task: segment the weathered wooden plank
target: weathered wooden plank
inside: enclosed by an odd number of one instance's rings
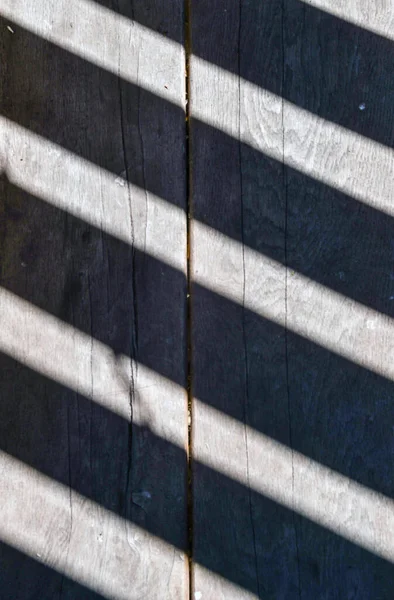
[[[266,59],[264,51],[267,37],[260,34],[258,20],[249,23],[250,31],[247,39],[254,41],[250,46],[250,60],[238,66],[235,55],[236,51],[235,39],[228,51],[216,49],[213,43],[206,43],[203,35],[195,36],[193,46],[195,55],[234,74],[239,74],[250,82],[275,94],[283,95],[284,100],[321,117],[386,145],[393,146],[393,117],[386,115],[386,111],[393,99],[394,89],[390,74],[393,69],[392,40],[392,21],[394,17],[394,10],[391,0],[378,9],[371,0],[364,0],[348,6],[344,0],[336,0],[332,3],[327,0],[291,0],[286,6],[283,25],[288,34],[286,46],[290,51],[295,41],[291,36],[291,30],[288,26],[292,15],[300,15],[311,27],[313,22],[317,27],[309,40],[309,55],[303,55],[304,67],[315,65],[319,69],[309,81],[303,81],[303,93],[296,87],[302,83],[294,75],[290,67],[285,74],[289,80],[293,77],[293,85],[282,87],[282,73]],[[238,0],[234,0],[223,7],[218,5],[218,14],[222,19],[224,31],[234,15],[240,11]],[[340,67],[353,73],[353,89],[344,81],[338,81]],[[368,119],[363,115],[355,115],[355,108],[362,104],[374,106]],[[272,36],[272,53],[281,53],[281,35],[279,31]],[[333,52],[335,59],[329,62],[322,52],[319,38],[325,40],[327,52]],[[326,90],[325,102],[316,103],[315,98],[319,87]],[[248,12],[259,9],[253,7],[251,2],[245,2],[242,7],[242,20]],[[210,27],[210,17],[202,14],[206,9],[200,9],[199,16],[205,27]],[[375,68],[374,53],[381,57],[379,68]],[[275,10],[280,12],[280,1],[269,3],[275,6]],[[264,68],[254,69],[255,61],[259,61]],[[340,45],[336,46],[334,40],[340,36]],[[331,15],[331,4],[335,5]],[[357,56],[363,56],[361,63]],[[319,10],[316,6],[322,6],[323,10]],[[369,53],[371,46],[375,52]]]
[[[394,449],[392,431],[394,412],[392,404],[393,383],[327,352],[290,336],[288,342],[289,399],[293,438],[301,452],[392,498],[394,488],[386,462]],[[307,9],[294,2],[286,6],[286,58],[285,95],[296,103],[389,146],[393,145],[392,112],[389,107],[394,88],[390,77],[393,49],[392,42],[368,32],[368,14],[374,10],[373,3],[367,0],[361,3],[365,18],[356,26],[323,12]],[[287,203],[287,260],[312,280],[316,279],[341,293],[392,317],[392,220],[381,212],[371,213],[369,206],[353,202],[351,188],[346,197],[317,181],[304,182],[295,171],[288,170],[286,174]],[[383,565],[366,563],[357,545],[350,550],[339,538],[326,538],[319,532],[311,533],[310,527],[304,522],[297,524],[298,551],[300,556],[299,583],[303,597],[333,597],[335,593],[349,596],[390,598],[394,569],[388,572]],[[331,330],[333,347],[340,347],[342,339],[348,336],[357,317],[349,314],[348,322],[335,332],[335,314],[327,302],[325,312],[318,307],[322,291],[310,281],[303,284],[303,301],[299,301],[297,274],[289,274],[287,289],[287,311],[290,320],[295,313],[307,326],[311,312],[321,319],[321,331]],[[310,119],[308,128],[294,136],[294,119],[285,114],[285,157],[300,155],[300,147],[317,173],[324,164],[346,164],[348,149],[333,132],[331,152],[320,150],[317,119]],[[373,181],[382,176],[388,196],[393,194],[392,177],[385,179],[376,161],[373,165],[374,150],[363,146],[361,142],[354,143],[351,150],[363,168],[359,179],[369,203],[376,206],[380,200]],[[378,374],[387,353],[391,352],[392,336],[381,335],[379,344],[373,344],[370,317],[367,311],[359,326],[359,362],[376,352]],[[385,537],[380,522],[365,515],[365,528],[373,528],[377,541]],[[384,10],[388,21],[394,5],[388,1]],[[392,151],[387,148],[381,151],[389,157]],[[332,506],[333,513],[340,510],[340,506]]]
[[[2,354],[1,367],[5,375],[0,386],[2,419],[1,449],[65,486],[56,505],[56,484],[42,483],[40,476],[22,466],[15,485],[7,477],[7,454],[2,459],[1,488],[10,494],[4,518],[18,521],[24,500],[33,508],[30,531],[42,529],[48,541],[35,559],[54,569],[46,571],[31,561],[16,561],[5,544],[1,548],[1,561],[10,566],[2,581],[2,592],[15,599],[38,597],[87,598],[101,592],[107,598],[184,598],[188,587],[186,551],[186,454],[187,428],[185,382],[186,219],[175,223],[176,238],[166,239],[172,225],[155,206],[155,192],[185,211],[184,114],[184,59],[181,45],[170,57],[164,51],[163,66],[174,108],[147,91],[149,80],[160,82],[160,47],[147,63],[143,38],[133,39],[133,24],[111,12],[111,28],[98,18],[99,5],[90,1],[79,15],[77,3],[39,2],[19,10],[22,3],[4,3],[10,20],[13,6],[29,27],[1,19],[1,110],[4,118],[1,123],[1,285],[32,305],[25,310],[33,315],[35,306],[61,320],[58,326],[81,354],[81,364],[70,387],[60,386],[62,367],[50,359],[43,375],[22,365],[29,354],[29,335],[21,335],[18,361]],[[160,260],[144,255],[144,248],[159,248],[155,239],[160,230],[178,269],[171,280],[165,278]],[[172,26],[183,36],[183,2],[173,2]],[[100,389],[109,404],[122,418],[92,402]],[[57,36],[63,45],[69,35],[80,57],[55,45]],[[177,431],[176,446],[164,446],[158,434],[171,439],[171,431]],[[18,527],[13,538],[5,542],[23,550]],[[178,384],[162,387],[156,371]],[[62,360],[61,345],[47,348]],[[86,334],[84,346],[78,349],[78,331]],[[152,372],[142,371],[138,363],[151,365]],[[85,57],[81,32],[85,32],[87,53]],[[107,345],[106,353],[100,358],[102,344]],[[171,546],[159,540],[170,537]],[[52,43],[45,41],[45,28]]]
[[[198,402],[199,425],[209,432],[209,445],[200,447],[198,471],[201,475],[204,497],[214,496],[217,489],[229,489],[234,503],[251,488],[257,505],[267,504],[264,495],[288,508],[296,506],[298,511],[335,533],[340,530],[342,537],[389,560],[394,559],[394,549],[390,533],[394,519],[393,502],[361,487],[347,477],[342,477],[317,462],[296,453],[256,430],[270,425],[255,419],[252,413],[247,433],[249,454],[259,458],[250,464],[246,479],[241,455],[209,451],[224,447],[229,434],[234,439],[243,439],[244,424],[238,420],[230,403],[221,405],[219,414],[207,405],[217,402],[216,396],[202,396]],[[44,381],[47,374],[72,390],[92,400],[105,410],[100,411],[104,420],[110,419],[120,426],[129,413],[129,396],[123,380],[128,362],[113,354],[109,347],[96,341],[92,358],[90,337],[58,320],[3,288],[0,294],[0,349],[34,371],[22,368],[21,372],[26,374],[29,387],[33,387],[38,372],[45,377],[37,378]],[[175,384],[156,374],[156,385],[152,386],[152,374],[141,362],[138,366],[138,396],[147,405],[154,399],[155,388],[159,388],[166,410],[165,429],[161,422],[150,420],[148,432],[143,420],[135,419],[144,435],[153,435],[154,445],[160,446],[162,456],[169,456],[169,472],[156,483],[162,487],[160,509],[163,514],[171,513],[174,496],[171,492],[179,481],[178,470],[172,467],[184,461],[183,432],[179,431],[178,414],[182,407],[171,401]],[[200,566],[230,580],[240,583],[236,556],[228,555],[224,565],[217,562],[216,555],[203,552],[198,555]],[[150,532],[176,547],[182,548],[183,538],[169,519],[153,517],[152,513],[143,526]],[[264,289],[271,289],[276,274],[267,260],[256,261],[255,254],[244,248],[246,270],[259,264],[257,280]],[[259,305],[255,295],[245,301],[245,314],[251,318],[262,317],[268,309],[268,317],[278,320],[266,294]],[[8,438],[7,453],[35,467],[39,467],[34,458],[18,441]],[[202,288],[199,293],[224,314],[236,304]],[[42,554],[42,542],[29,532],[34,526],[34,522],[23,530],[23,537],[31,541],[28,550]],[[382,523],[382,537],[376,539],[376,532],[364,526],[362,514],[368,514],[371,521]],[[339,305],[331,302],[330,310],[337,308],[332,317],[343,324],[344,300]],[[383,324],[369,316],[368,320],[378,334],[375,345],[377,349]],[[5,403],[1,421],[8,429],[10,409]],[[341,519],[330,510],[341,496]],[[212,287],[212,277],[206,269],[202,280],[206,287]],[[171,281],[174,275],[170,267],[163,265],[166,280]],[[212,243],[221,239],[211,237],[204,242],[210,243],[213,254],[220,254]],[[57,473],[47,462],[45,474],[57,478]],[[60,564],[69,576],[73,565],[68,565],[59,557]],[[291,484],[293,471],[297,475],[298,487],[293,490]],[[204,246],[203,227],[198,227],[199,242]],[[81,487],[82,491],[94,500],[94,491]],[[61,387],[55,386],[56,396],[64,397]],[[3,523],[0,536],[3,540],[8,524]],[[145,496],[138,492],[135,501],[144,502]],[[392,323],[385,333],[393,340]],[[89,407],[89,403],[80,396],[81,405]],[[20,526],[18,534],[11,539],[20,541]],[[227,290],[221,286],[220,293],[226,295]],[[122,418],[116,420],[107,410]],[[356,500],[359,510],[354,512],[353,507]],[[95,386],[92,390],[92,369]],[[76,480],[74,490],[80,491]],[[321,327],[318,320],[313,327]],[[353,315],[358,312],[353,305]],[[234,295],[233,301],[240,302]]]
[[[230,414],[245,427],[252,422],[258,429],[268,420],[273,426],[272,434],[285,444],[289,444],[284,331],[242,307],[260,292],[260,278],[252,263],[246,267],[242,243],[245,238],[261,251],[268,247],[277,260],[284,261],[284,197],[281,165],[238,142],[244,129],[266,136],[274,151],[281,152],[282,144],[281,102],[268,96],[257,102],[255,96],[244,94],[245,87],[230,74],[249,70],[270,69],[281,78],[281,15],[276,3],[241,4],[243,16],[240,22],[240,4],[236,2],[224,6],[218,3],[208,11],[208,3],[192,4],[192,53],[196,44],[198,55],[215,56],[213,63],[223,66],[228,72],[205,63],[204,68],[209,76],[207,84],[197,58],[191,60],[192,195],[193,217],[216,228],[208,235],[201,235],[197,224],[192,225],[192,279],[211,279],[212,287],[229,288],[239,299],[239,304],[219,301],[198,286],[192,286],[193,396],[206,399],[218,409]],[[206,553],[224,578],[208,575],[198,564],[194,566],[194,592],[208,598],[292,597],[297,587],[297,574],[294,529],[291,513],[262,497],[257,501],[248,484],[248,472],[256,458],[248,443],[247,430],[241,427],[231,431],[220,448],[212,431],[218,424],[207,425],[202,406],[195,401],[193,412],[192,455],[197,461],[208,447],[211,453],[236,454],[240,470],[244,475],[242,492],[229,485],[208,496],[215,485],[205,486],[200,468],[194,463],[193,555],[197,564]],[[284,314],[285,277],[279,273],[267,291],[279,312]],[[202,111],[210,120],[211,128],[192,119]],[[222,110],[216,110],[219,98],[222,103]],[[248,38],[250,27],[255,36]]]
[[[388,42],[299,2],[281,3],[275,1],[262,3],[192,3],[192,51],[199,55],[191,60],[192,217],[215,229],[203,231],[197,222],[192,223],[192,290],[193,390],[194,400],[192,445],[194,460],[206,461],[209,455],[224,455],[221,465],[238,465],[236,478],[244,484],[242,491],[230,484],[205,486],[202,465],[194,463],[194,593],[199,597],[323,598],[360,597],[389,598],[394,578],[393,565],[363,550],[361,540],[347,541],[344,533],[348,519],[362,509],[363,488],[349,502],[344,500],[335,477],[328,485],[335,493],[324,520],[302,505],[303,485],[307,479],[324,489],[315,464],[322,464],[390,498],[394,492],[387,465],[392,451],[393,385],[386,360],[394,347],[390,321],[367,307],[391,316],[391,244],[393,227],[390,198],[392,151],[353,132],[390,145],[392,115],[384,113],[385,99],[377,91],[392,58]],[[297,471],[297,461],[276,475],[274,465],[262,473],[270,501],[255,495],[251,481],[264,458],[251,430],[243,424],[318,462]],[[386,497],[373,518],[368,513],[360,529],[376,538],[375,554],[388,545],[383,516],[392,510]],[[232,427],[224,416],[209,420],[201,400],[239,421],[241,427]],[[362,71],[343,68],[341,60],[353,52]],[[361,89],[372,108],[368,117],[355,101]],[[222,578],[199,567],[206,555]],[[234,300],[230,303],[200,287],[198,283]],[[270,481],[277,481],[278,496],[269,496]],[[291,499],[285,503],[279,492],[281,483]],[[380,320],[382,335],[375,339],[375,324]],[[328,88],[339,97],[323,96]],[[295,168],[280,165],[282,158]],[[228,437],[217,434],[229,428]]]

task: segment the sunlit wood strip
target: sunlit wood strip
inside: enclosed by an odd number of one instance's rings
[[[186,255],[186,218],[184,210],[131,183],[127,182],[122,174],[117,176],[109,172],[14,123],[0,116],[0,164],[4,175],[15,185],[59,208],[79,218],[129,244],[133,243],[135,247],[182,271],[185,269]],[[146,212],[150,227],[134,227],[133,235],[130,228],[130,218],[138,224]],[[74,193],[70,193],[70,182],[75,182]],[[123,218],[126,213],[129,218]]]
[[[338,473],[252,429],[231,418],[224,416],[208,406],[198,402],[199,426],[199,441],[195,459],[249,487],[254,491],[273,500],[354,543],[394,563],[394,540],[392,534],[394,526],[394,501]],[[243,459],[243,439],[246,434],[248,451],[253,458],[250,462],[248,476],[246,474]],[[234,440],[229,453],[228,439]]]
[[[223,132],[256,150],[310,177],[388,214],[394,215],[394,205],[392,201],[392,174],[394,167],[394,150],[307,111],[260,87],[194,55],[191,59],[192,82],[191,107],[193,117]],[[304,141],[312,136],[316,143],[312,147]],[[285,139],[285,144],[282,143],[282,115]],[[242,118],[238,116],[238,97],[240,102]],[[256,119],[250,122],[251,114],[256,114]],[[359,112],[359,107],[355,105],[354,110]]]
[[[184,80],[179,78],[179,74],[184,72],[184,53],[181,45],[149,29],[118,14],[91,0],[37,0],[32,3],[27,3],[22,0],[2,0],[0,7],[0,14],[11,21],[13,31],[18,35],[18,25],[67,50],[131,82],[141,86],[155,94],[184,107],[184,87]],[[68,15],[68,22],[65,26],[64,15]]]
[[[192,226],[192,235],[194,251],[194,278],[197,283],[261,316],[282,326],[286,325],[289,330],[353,362],[394,381],[394,367],[392,359],[394,348],[394,323],[393,319],[326,287],[294,271],[289,272],[287,280],[287,293],[292,302],[286,317],[285,308],[286,266],[259,253],[195,221]],[[245,268],[245,287],[236,279]],[[238,260],[243,255],[244,265]]]
[[[312,521],[389,560],[394,560],[394,542],[391,533],[394,523],[394,505],[393,501],[368,489],[248,427],[246,431],[248,447],[257,459],[250,464],[249,475],[245,474],[242,451],[236,443],[244,437],[244,424],[220,412],[197,399],[199,419],[200,442],[196,451],[195,460],[266,497],[295,510]],[[128,360],[124,356],[117,360],[109,349],[2,289],[0,295],[0,350],[47,377],[66,385],[126,419],[130,419],[129,412]],[[166,442],[183,450],[184,435],[179,425],[179,414],[182,409],[182,390],[176,385],[141,365],[132,363],[136,377],[136,412],[134,420],[139,426],[145,426],[144,415],[159,401],[167,419],[164,427],[162,420],[151,419],[149,425],[154,434],[162,437]],[[28,553],[40,552],[40,536],[34,544],[38,522],[33,519],[29,528],[22,520],[20,533],[17,519],[12,520],[2,516],[0,531],[3,540]],[[69,492],[56,483],[36,473],[34,477],[39,498],[60,507],[69,505]],[[23,482],[23,473],[31,473],[31,469],[2,453],[0,464],[4,465],[2,486],[12,486],[4,488],[3,500],[14,493],[14,472],[23,489],[28,490],[27,482]],[[77,506],[90,506],[88,502],[73,491],[71,497]],[[17,501],[29,503],[27,491],[20,496],[16,495]],[[233,444],[230,451],[225,441],[231,437]],[[3,511],[10,510],[13,505],[10,499]],[[331,506],[341,506],[340,511],[332,513]],[[115,523],[125,523],[114,516],[109,517]],[[78,580],[88,583],[81,573]],[[74,577],[74,571],[64,571]],[[49,523],[50,534],[54,534]]]
[[[105,509],[98,504],[46,476],[4,452],[0,452],[0,540],[64,575],[111,600],[128,600],[140,597],[163,598],[163,583],[160,576],[164,569],[174,577],[184,577],[187,562],[184,554],[130,522]],[[154,549],[151,555],[149,568],[142,563],[141,556],[146,544]]]

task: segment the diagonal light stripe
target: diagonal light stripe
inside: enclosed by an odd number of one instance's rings
[[[190,58],[191,88],[190,92],[191,112],[194,118],[220,130],[257,150],[365,203],[390,214],[394,214],[391,180],[394,167],[394,151],[380,144],[304,110],[276,95],[196,56]],[[183,108],[185,104],[185,90],[179,88],[179,73],[184,71],[184,58],[182,46],[147,28],[98,5],[90,0],[51,1],[43,0],[27,4],[21,0],[2,0],[0,12],[9,19],[63,48],[78,55]],[[71,13],[71,7],[78,18],[69,32],[65,29],[63,15]],[[258,116],[250,126],[249,117],[252,106]],[[283,123],[285,127],[286,143],[283,149]],[[247,110],[239,111],[238,99]],[[97,41],[97,30],[102,32],[99,45]],[[313,148],[305,141],[314,138]],[[173,87],[167,83],[174,80],[178,85]],[[159,60],[152,60],[152,56],[159,56]],[[315,160],[318,148],[319,160]],[[239,114],[243,115],[240,123]]]
[[[280,132],[281,110],[285,111],[285,122],[290,131],[284,153],[285,162],[296,168],[391,214],[389,174],[393,165],[392,152],[382,146],[300,110],[280,98],[246,82],[242,82],[242,101],[255,106],[265,115],[260,129],[248,128],[246,122],[239,122],[233,109],[239,96],[239,79],[222,70],[216,70],[199,59],[192,59],[193,78],[198,79],[198,69],[209,69],[209,73],[201,75],[210,82],[206,95],[196,95],[195,112],[199,118],[274,158],[283,160]],[[251,471],[251,485],[259,491],[384,557],[393,561],[392,542],[373,526],[379,521],[388,532],[392,529],[393,510],[392,501],[376,494],[300,455],[292,455],[289,450],[248,429],[248,443],[253,445],[256,455],[260,451],[269,456],[272,469]],[[290,281],[288,293],[298,300],[297,314],[287,314],[288,328],[392,379],[393,373],[387,358],[392,352],[392,320],[328,290],[295,273]],[[196,248],[196,278],[199,283],[282,325],[285,321],[283,302],[286,273],[283,266],[245,248],[245,260],[247,276],[245,294],[237,288],[237,278],[229,286],[228,269],[210,271],[210,261],[204,259],[204,248],[210,247],[210,255],[225,266],[230,259],[237,265],[243,249],[239,244],[196,223],[193,232]],[[22,361],[55,378],[59,363],[68,362],[56,360],[56,365],[48,364],[45,339],[38,339],[26,328],[26,339],[17,335],[19,324],[27,325],[18,315],[4,331],[3,349]],[[82,367],[74,372],[61,371],[59,380],[81,391],[102,402],[114,392],[116,400],[113,408],[121,414],[126,410],[126,399],[117,404],[120,397],[119,385],[107,385],[105,395],[100,392],[100,376],[92,378],[98,385],[92,387]],[[236,457],[213,457],[210,451],[209,460],[218,461],[211,465],[245,482],[243,469],[239,467]],[[324,158],[317,167],[310,150],[302,144],[306,131],[315,133]],[[224,112],[214,93],[219,81],[224,82],[230,110]],[[110,365],[108,382],[116,370],[109,351],[99,344],[99,359]],[[335,523],[327,520],[326,515],[339,498],[344,507],[345,522],[339,509]],[[220,436],[238,428],[239,423],[227,421],[223,432],[218,424],[216,442],[220,450]],[[295,484],[291,495],[281,488],[287,483],[290,466],[295,472]],[[8,307],[7,317],[19,301],[15,297],[3,296],[1,308]],[[108,60],[106,68],[113,69],[112,54],[90,58],[97,62]],[[83,358],[96,343],[85,337],[84,349],[79,356]],[[52,341],[49,346],[57,357],[61,356],[63,345]],[[311,309],[314,304],[320,307],[314,313],[326,315],[327,322],[318,322]],[[274,127],[278,124],[277,138],[267,135],[265,127]],[[258,281],[260,289],[270,289],[270,294],[263,297],[252,281]],[[59,333],[58,325],[53,322],[50,332],[54,340]],[[32,321],[37,315],[45,320],[45,313],[29,311]],[[11,171],[8,163],[7,168],[17,184],[21,175]],[[202,405],[202,410],[207,410],[207,418],[215,418],[209,408]],[[72,50],[78,54],[82,50],[74,40]],[[311,481],[318,489],[315,495],[310,494]],[[74,342],[78,343],[80,333],[73,331]],[[340,152],[340,158],[332,151],[333,143]],[[372,515],[371,520],[359,518],[360,514]],[[17,345],[27,339],[27,350]],[[62,324],[59,329],[69,335],[70,331]],[[21,307],[22,312],[28,310],[27,303]],[[54,42],[57,33],[50,29]],[[168,439],[172,439],[173,431],[168,431]],[[52,197],[49,184],[47,198]],[[370,350],[368,354],[364,352],[366,345]],[[203,448],[199,459],[204,459]],[[71,383],[76,374],[77,382]],[[99,225],[105,227],[105,219]],[[137,83],[143,85],[142,77]]]
[[[13,183],[43,198],[50,203],[79,217],[126,242],[131,243],[128,219],[114,217],[118,209],[123,216],[129,201],[127,187],[118,184],[115,177],[107,172],[14,124],[3,118],[0,122],[1,138],[7,145],[2,150],[7,175]],[[394,365],[390,358],[394,349],[394,323],[392,319],[313,281],[294,271],[288,279],[288,297],[293,299],[297,310],[286,315],[288,329],[348,359],[390,379],[394,379]],[[193,272],[194,281],[264,317],[285,326],[284,302],[286,271],[284,266],[239,243],[199,222],[192,222]],[[185,217],[183,210],[149,193],[148,198],[148,215],[150,226],[148,231],[135,232],[134,247],[185,273],[186,250]],[[141,214],[145,209],[145,197],[141,189],[130,185],[132,214]],[[70,196],[68,183],[71,177],[78,180],[78,194]],[[243,295],[243,274],[242,255],[244,251],[246,279],[245,299]],[[95,199],[102,198],[99,211]],[[233,273],[231,282],[228,273]]]
[[[7,157],[6,172],[11,181],[64,210],[81,218],[126,242],[131,243],[128,221],[114,216],[119,208],[122,212],[129,201],[126,186],[119,186],[114,176],[4,119],[0,119],[0,128],[9,144],[3,150],[3,157]],[[287,328],[348,359],[390,379],[394,379],[394,366],[390,358],[394,345],[394,328],[392,319],[310,280],[297,272],[288,278],[288,296],[294,299],[298,311],[287,314]],[[198,222],[192,222],[192,235],[194,280],[209,289],[281,325],[285,325],[284,302],[286,270],[283,265],[248,248],[244,248],[247,281],[245,299],[243,295],[241,257],[243,252],[241,244]],[[184,272],[186,256],[185,213],[167,201],[148,194],[149,232],[137,232],[134,242],[136,248]],[[130,186],[133,215],[145,210],[145,197],[140,188]],[[68,181],[71,176],[78,179],[78,194],[70,197]],[[99,211],[95,199],[101,197],[101,206]],[[231,271],[234,279],[229,281]],[[184,252],[179,251],[184,243]]]
[[[133,389],[133,421],[143,426],[149,414],[149,424],[156,434],[161,436],[182,448],[185,446],[186,416],[186,392],[182,387],[168,380],[151,370],[125,356],[116,356],[110,348],[8,291],[0,287],[0,350],[37,372],[62,384],[92,400],[130,422],[130,394]],[[165,411],[166,419],[159,419],[160,409]],[[152,410],[155,405],[156,411]]]
[[[294,271],[286,278],[286,267],[279,263],[237,242],[198,222],[194,222],[192,226],[193,264],[193,278],[197,283],[261,316],[287,328],[291,331],[353,362],[394,381],[394,365],[392,359],[394,348],[394,320],[330,289]],[[288,310],[285,315],[285,295],[286,279],[287,285]]]
[[[247,426],[247,443],[250,454],[257,458],[250,464],[248,475],[244,465],[244,449],[245,429],[244,424],[219,412],[196,399],[196,410],[199,416],[198,438],[195,447],[194,459],[287,507],[351,541],[384,558],[394,562],[394,538],[391,534],[394,526],[394,501],[374,492],[275,441]],[[66,385],[126,419],[130,419],[129,406],[127,359],[116,360],[108,348],[6,291],[0,289],[0,350],[48,377]],[[133,366],[136,376],[136,392],[133,420],[137,425],[142,425],[153,404],[160,402],[166,413],[166,424],[149,417],[149,426],[153,433],[184,450],[184,433],[186,424],[181,421],[186,398],[184,389],[135,362]],[[0,513],[0,536],[10,544],[15,537],[14,544],[24,551],[34,545],[36,527],[39,520],[33,518],[30,528],[21,521],[22,532],[18,533],[18,519],[9,519],[5,507]],[[8,482],[8,472],[14,480],[9,465],[11,459],[1,457],[0,465],[6,460],[0,481]],[[39,476],[39,497],[46,496],[45,485],[42,489]],[[0,509],[4,504],[6,491],[0,495]],[[55,501],[58,496],[56,484],[52,483]],[[61,491],[59,502],[66,502]],[[226,442],[231,437],[231,452]],[[22,495],[21,503],[30,501]],[[29,538],[24,541],[25,529]],[[77,505],[81,498],[76,493]],[[49,502],[53,501],[48,493]]]
[[[253,490],[291,509],[333,532],[385,559],[394,562],[394,501],[363,486],[342,475],[246,426],[246,442],[248,454],[253,457],[247,472],[242,458],[245,454],[245,425],[218,412],[214,409],[198,402],[198,443],[195,447],[194,458],[214,469],[248,486]],[[227,442],[231,438],[231,445]]]
[[[191,81],[190,106],[193,117],[223,132],[267,156],[284,163],[300,172],[388,214],[394,215],[392,175],[394,168],[394,150],[317,116],[260,87],[193,55],[190,61]]]
[[[200,575],[200,581],[194,576],[193,589],[195,590],[191,600],[204,600],[204,598],[219,600],[228,600],[234,598],[238,600],[260,600],[259,596],[248,590],[234,584],[226,578],[215,573],[200,565],[198,565],[198,571]],[[203,591],[200,590],[200,582],[203,582]]]
[[[12,183],[33,194],[129,244],[133,243],[135,247],[184,272],[186,271],[186,216],[183,210],[140,188],[109,172],[14,123],[0,116],[0,162],[1,168]],[[70,194],[70,181],[76,182],[74,194]],[[134,232],[130,227],[130,217],[134,224]],[[149,229],[144,226],[145,218],[149,223]]]
[[[183,553],[134,524],[105,509],[101,506],[5,453],[0,450],[0,539],[23,553],[112,600],[129,600],[133,598],[145,598],[153,600],[163,597],[162,581],[157,573],[170,572],[172,581],[178,580],[176,585],[169,588],[176,589],[180,580],[187,581],[187,558]],[[151,546],[149,570],[141,563],[140,554],[145,545]]]
[[[0,14],[15,24],[23,27],[51,42],[130,82],[143,87],[156,95],[183,107],[185,103],[185,87],[184,77],[180,76],[184,70],[184,51],[181,45],[106,8],[91,0],[37,0],[27,3],[23,0],[0,0]],[[15,25],[14,30],[18,36],[18,29]]]

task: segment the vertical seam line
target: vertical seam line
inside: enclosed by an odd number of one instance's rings
[[[193,574],[193,479],[192,444],[193,409],[192,394],[192,340],[191,295],[192,291],[191,272],[191,223],[192,213],[191,190],[192,181],[191,154],[190,107],[190,65],[191,43],[191,0],[184,0],[184,49],[185,71],[185,177],[186,211],[186,368],[187,404],[187,525],[188,585],[188,598],[192,600],[194,585]]]

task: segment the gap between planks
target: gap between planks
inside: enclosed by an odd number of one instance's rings
[[[186,311],[187,369],[187,408],[188,422],[187,457],[188,464],[187,475],[187,512],[188,534],[188,565],[189,569],[188,592],[189,600],[193,599],[193,493],[192,470],[192,375],[191,371],[192,359],[192,346],[191,299],[191,251],[190,244],[191,240],[190,227],[192,215],[191,198],[191,177],[192,173],[190,127],[190,70],[191,36],[190,20],[191,16],[191,0],[184,0],[184,16],[185,20],[184,33],[185,79],[185,156],[186,178],[186,268],[187,284],[186,299],[187,307]]]

